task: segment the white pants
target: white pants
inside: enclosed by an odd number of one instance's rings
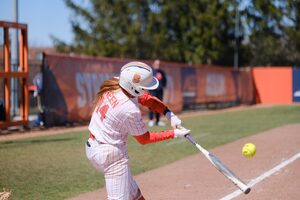
[[[128,161],[128,153],[126,145],[118,146],[107,144],[101,144],[95,140],[89,139],[86,145],[86,155],[88,159],[96,169],[104,174],[106,185],[107,194],[109,200],[135,200],[140,198],[141,194],[139,189],[134,179],[131,174]]]

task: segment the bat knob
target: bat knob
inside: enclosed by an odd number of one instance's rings
[[[244,192],[244,194],[246,194],[250,193],[251,189],[252,188],[247,188]]]

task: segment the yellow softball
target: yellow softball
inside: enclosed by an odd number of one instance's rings
[[[242,149],[242,152],[243,156],[248,157],[246,158],[250,158],[254,156],[256,152],[256,147],[255,145],[251,143],[248,143],[244,145]]]

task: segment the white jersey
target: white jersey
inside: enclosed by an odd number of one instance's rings
[[[127,143],[128,138],[128,134],[135,136],[141,135],[147,132],[147,129],[142,117],[140,110],[138,106],[138,98],[130,98],[125,95],[121,89],[118,90],[106,92],[100,101],[97,105],[93,113],[89,126],[89,130],[95,137],[97,141],[114,145]]]

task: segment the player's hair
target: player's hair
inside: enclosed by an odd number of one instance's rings
[[[109,91],[113,91],[119,89],[120,89],[119,80],[118,78],[112,78],[107,80],[106,80],[100,85],[100,89],[99,89],[98,93],[97,93],[93,103],[93,110],[91,111],[95,111],[94,110],[97,105],[97,104],[102,97],[104,93],[108,92]]]

